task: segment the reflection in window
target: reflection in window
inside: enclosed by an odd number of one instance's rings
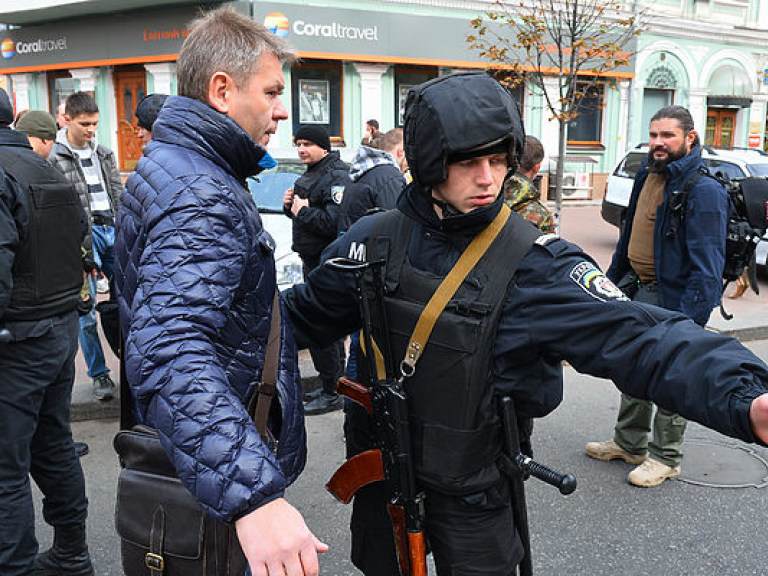
[[[438,69],[433,67],[417,67],[402,65],[395,68],[395,127],[402,127],[404,120],[405,104],[407,97],[408,90],[417,85],[428,81],[438,76]]]
[[[291,91],[293,126],[293,134],[303,125],[318,125],[323,127],[332,139],[339,140],[343,139],[342,126],[342,105],[343,99],[341,62],[328,61],[304,61],[299,65],[293,67],[291,73],[292,80]]]
[[[577,82],[577,96],[580,100],[578,116],[569,122],[568,131],[568,145],[600,145],[601,141],[602,119],[603,108],[602,104],[603,96],[603,84],[590,86],[585,82]]]
[[[69,72],[49,72],[47,76],[49,100],[49,111],[55,118],[58,107],[61,103],[65,102],[69,95],[75,92],[75,81],[71,76]]]

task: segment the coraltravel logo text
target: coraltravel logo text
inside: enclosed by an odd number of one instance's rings
[[[291,24],[288,18],[283,13],[271,13],[266,16],[263,23],[271,32],[280,37],[286,37],[290,31],[299,36],[320,37],[355,40],[378,41],[378,26],[365,27],[349,26],[336,22],[328,24],[311,23],[303,20],[297,20]]]
[[[12,58],[17,54],[32,54],[63,50],[67,50],[67,36],[56,39],[45,39],[41,38],[30,42],[24,42],[20,41],[16,42],[9,38],[2,40],[2,54],[3,58],[8,59]]]

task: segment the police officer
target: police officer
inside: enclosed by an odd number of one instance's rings
[[[74,361],[78,344],[78,306],[83,278],[80,244],[83,236],[84,214],[75,190],[57,170],[32,150],[26,136],[7,128],[14,116],[7,93],[0,89],[0,275],[0,407],[0,572],[5,576],[69,574],[75,576],[94,574],[86,543],[85,524],[87,509],[83,472],[75,452],[70,425],[70,401],[75,372]],[[43,516],[55,529],[53,548],[35,557],[38,547],[35,536],[34,515],[28,478],[30,474],[44,495]]]
[[[318,266],[322,250],[336,238],[340,207],[346,187],[350,184],[348,167],[337,151],[332,151],[330,138],[322,127],[314,125],[304,125],[295,132],[294,139],[301,162],[307,166],[306,171],[284,195],[284,213],[293,220],[293,238],[292,249],[301,257],[304,276]],[[345,354],[343,338],[324,346],[310,348],[311,357],[322,384],[321,388],[305,396],[306,401],[305,413],[309,415],[320,414],[340,409],[343,405],[342,400],[336,393],[336,381],[344,372]]]
[[[439,575],[513,574],[524,553],[513,523],[508,483],[496,464],[502,447],[494,396],[512,394],[520,417],[543,417],[562,401],[562,359],[581,371],[612,379],[621,390],[667,406],[721,432],[751,442],[768,442],[768,367],[736,341],[701,329],[685,316],[629,300],[578,247],[551,235],[542,235],[503,205],[502,183],[518,162],[524,136],[516,102],[499,84],[485,74],[465,73],[436,79],[409,91],[405,121],[406,155],[415,180],[402,192],[396,210],[362,218],[324,252],[323,258],[342,257],[371,261],[383,258],[389,332],[381,335],[381,322],[375,324],[373,333],[387,340],[396,364],[404,358],[409,337],[427,301],[470,243],[491,224],[506,220],[494,242],[461,284],[439,318],[412,375],[406,379],[417,480],[424,493],[424,525]],[[300,346],[328,341],[361,327],[352,277],[322,265],[309,275],[307,283],[295,286],[284,295]],[[356,493],[351,527],[353,563],[368,576],[398,574],[384,491],[378,482]],[[363,416],[345,429],[349,455],[371,446]],[[524,240],[525,249],[513,279],[505,267]]]

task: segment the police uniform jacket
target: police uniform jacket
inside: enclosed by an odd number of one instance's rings
[[[638,398],[644,398],[723,433],[750,442],[756,441],[749,423],[750,401],[768,390],[768,369],[763,362],[733,339],[703,330],[684,315],[630,301],[600,271],[591,258],[575,245],[553,236],[543,236],[523,258],[503,306],[493,351],[493,385],[499,393],[512,393],[521,417],[542,417],[556,407],[562,399],[562,379],[540,368],[566,360],[578,371],[613,380],[620,390]],[[502,194],[492,206],[439,220],[425,191],[413,182],[404,190],[397,207],[417,224],[407,241],[409,258],[413,267],[444,277],[474,236],[489,223],[501,207]],[[332,341],[361,327],[351,276],[322,266],[311,273],[306,284],[296,285],[286,293],[286,301],[300,347]],[[364,260],[372,226],[382,213],[363,217],[325,251],[322,258],[343,257]],[[393,351],[398,364],[404,351]]]
[[[230,521],[280,496],[303,468],[306,451],[296,349],[291,331],[283,315],[277,394],[272,407],[281,416],[270,420],[271,429],[279,441],[277,456],[263,443],[245,407],[261,377],[275,289],[274,241],[264,229],[255,204],[245,184],[265,153],[234,121],[198,100],[170,96],[153,128],[153,138],[129,179],[118,215],[118,232],[115,247],[116,278],[128,379],[134,396],[138,420],[155,428],[182,481],[204,508],[217,519]]]
[[[332,151],[315,164],[307,168],[306,172],[294,183],[294,192],[296,196],[309,200],[309,206],[302,208],[295,217],[287,208],[284,213],[293,219],[293,241],[292,248],[310,268],[314,267],[323,249],[337,237],[338,212],[346,186],[350,183],[347,165],[341,159],[338,151]]]
[[[695,146],[688,155],[668,165],[663,202],[657,212],[654,233],[654,260],[660,305],[665,308],[681,312],[700,325],[705,325],[713,308],[719,305],[722,293],[722,273],[725,261],[726,235],[729,207],[727,192],[713,179],[697,173],[703,166],[699,147]],[[638,199],[648,175],[645,162],[636,176],[622,232],[606,276],[616,283],[631,269],[627,254]],[[689,178],[695,178],[687,195],[683,213],[674,213],[675,196],[682,192]]]

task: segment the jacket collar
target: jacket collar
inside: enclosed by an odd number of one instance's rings
[[[7,127],[2,127],[0,130],[0,146],[19,147],[31,149],[31,146],[28,139],[24,134],[11,129]]]
[[[259,163],[265,153],[264,149],[253,141],[247,133],[230,117],[217,111],[207,104],[195,99],[179,96],[171,96],[166,101],[153,127],[151,147],[154,142],[189,148],[214,162],[243,183],[248,177],[262,171]]]

